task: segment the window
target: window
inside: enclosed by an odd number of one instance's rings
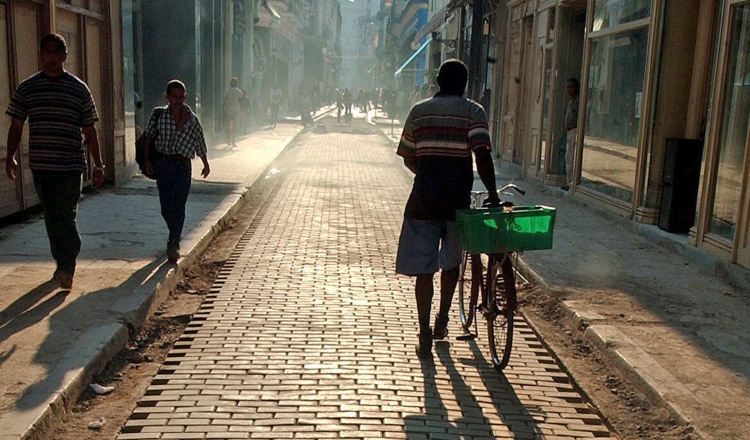
[[[592,29],[594,32],[649,17],[651,0],[596,0],[594,8],[594,17]]]
[[[736,8],[731,27],[731,39],[727,69],[727,76],[721,133],[719,146],[713,202],[708,231],[709,232],[733,241],[739,214],[739,204],[742,185],[743,162],[748,147],[747,143],[750,120],[750,61],[750,3]]]
[[[581,184],[592,189],[628,203],[632,202],[637,163],[636,159],[640,129],[641,102],[644,80],[647,51],[648,27],[636,29],[592,40],[590,63],[588,73],[588,93],[586,105],[586,123],[583,147]]]

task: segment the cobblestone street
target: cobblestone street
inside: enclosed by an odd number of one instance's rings
[[[241,241],[205,300],[123,429],[118,440],[145,439],[551,439],[611,438],[608,428],[584,400],[529,327],[518,316],[513,353],[503,375],[491,368],[484,334],[470,343],[453,339],[461,333],[456,304],[452,311],[451,336],[435,346],[435,361],[421,363],[414,353],[417,328],[412,279],[394,274],[394,261],[403,208],[412,179],[384,136],[377,134],[329,133],[308,132],[300,136],[284,159],[277,188]]]

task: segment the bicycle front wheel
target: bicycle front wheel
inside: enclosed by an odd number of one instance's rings
[[[468,333],[475,317],[477,296],[476,294],[472,295],[472,287],[478,292],[476,286],[472,286],[472,257],[465,251],[460,268],[460,272],[458,286],[459,308],[461,323],[466,333]]]
[[[488,264],[487,282],[488,286],[488,309],[487,317],[488,339],[493,366],[499,371],[506,367],[509,361],[513,340],[514,313],[516,308],[516,297],[515,274],[508,254],[490,255],[490,264]]]

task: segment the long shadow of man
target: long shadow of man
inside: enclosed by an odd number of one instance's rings
[[[531,412],[517,397],[512,386],[504,375],[495,371],[485,358],[475,342],[471,341],[471,350],[474,356],[472,360],[462,360],[461,364],[475,366],[479,373],[485,388],[477,388],[468,385],[450,353],[450,343],[441,341],[434,346],[440,365],[445,368],[449,379],[450,389],[441,386],[436,383],[437,367],[431,360],[422,361],[424,384],[425,415],[405,416],[404,425],[407,438],[414,440],[427,438],[486,439],[518,435],[512,438],[543,438],[541,429],[538,425],[539,409],[535,407]],[[494,414],[487,414],[482,404],[489,399],[492,403]],[[446,392],[453,392],[453,397],[447,397]],[[441,398],[441,390],[447,398]],[[458,406],[451,403],[454,399]]]

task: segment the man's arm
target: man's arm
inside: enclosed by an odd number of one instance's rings
[[[206,178],[209,175],[210,171],[210,166],[206,154],[199,155],[199,156],[203,164],[203,169],[201,173],[202,177]]]
[[[15,118],[11,118],[11,124],[8,132],[7,141],[6,172],[9,179],[14,180],[17,178],[17,172],[18,164],[15,158],[15,155],[19,148],[25,122],[23,120]]]
[[[149,160],[151,148],[154,148],[152,139],[148,137],[144,136],[143,138],[144,156],[144,172],[147,177],[153,177],[153,165]]]
[[[413,174],[417,174],[417,164],[416,160],[415,160],[404,158],[404,163],[405,165]]]
[[[93,184],[95,188],[99,188],[102,184],[104,180],[104,165],[101,156],[100,147],[99,145],[97,131],[94,125],[82,127],[82,131],[87,141],[88,151],[94,163],[94,169],[92,177]]]
[[[481,148],[475,151],[475,155],[477,171],[481,179],[489,194],[486,202],[490,204],[499,204],[500,201],[498,196],[496,187],[494,166],[490,149]]]

